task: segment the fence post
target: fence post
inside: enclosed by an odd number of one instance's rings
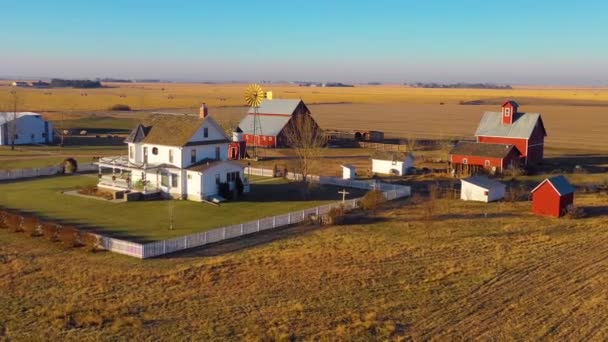
[[[288,221],[287,219],[288,222],[287,223],[288,225],[291,224],[291,213],[288,213]]]
[[[273,230],[276,226],[276,216],[273,216],[273,221],[272,226]]]
[[[163,240],[163,254],[167,253],[166,252],[166,240]]]
[[[257,232],[261,231],[260,230],[260,220],[257,220]]]
[[[222,240],[225,240],[226,238],[226,229],[224,226],[222,229]]]
[[[244,229],[243,224],[240,224],[240,235],[243,235],[244,231]]]

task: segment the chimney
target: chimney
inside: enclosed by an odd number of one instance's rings
[[[208,108],[206,104],[207,103],[203,103],[201,107],[200,106],[199,117],[202,118],[206,118],[208,115]]]

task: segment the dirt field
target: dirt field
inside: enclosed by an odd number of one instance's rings
[[[590,218],[576,220],[540,218],[529,214],[530,203],[475,204],[444,200],[438,201],[433,221],[423,219],[425,204],[395,203],[373,221],[343,226],[321,228],[303,227],[280,231],[163,259],[140,261],[107,253],[90,254],[82,250],[65,250],[46,241],[0,230],[0,336],[15,341],[46,340],[114,340],[118,339],[207,340],[288,340],[292,339],[349,340],[447,340],[460,339],[507,340],[551,339],[564,340],[607,340],[608,292],[605,285],[608,268],[606,195],[577,195],[577,203],[587,208]]]

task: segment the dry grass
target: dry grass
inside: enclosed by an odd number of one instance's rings
[[[607,338],[608,294],[605,287],[608,264],[606,218],[606,198],[604,194],[579,196],[576,204],[587,209],[589,217],[577,220],[551,219],[528,215],[530,204],[525,202],[485,204],[438,200],[432,223],[423,222],[422,204],[391,203],[389,209],[378,213],[375,223],[314,229],[300,228],[277,232],[164,259],[140,261],[107,253],[90,254],[79,250],[68,250],[44,240],[0,230],[0,322],[9,338],[20,340],[44,339],[59,340],[161,339],[234,340],[342,339],[346,340],[425,339],[520,339],[603,340]]]

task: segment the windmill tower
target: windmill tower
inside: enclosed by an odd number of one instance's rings
[[[252,84],[247,87],[244,95],[245,101],[247,105],[254,108],[252,128],[253,138],[253,153],[252,158],[256,160],[258,159],[258,152],[259,138],[262,134],[262,129],[259,117],[259,107],[263,99],[266,98],[266,93],[262,89],[260,85],[256,84]]]

